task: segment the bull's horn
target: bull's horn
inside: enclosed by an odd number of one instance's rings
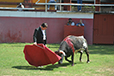
[[[65,52],[62,50],[58,51],[63,54],[65,56],[66,56]]]

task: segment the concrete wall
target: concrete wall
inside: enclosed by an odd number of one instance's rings
[[[91,13],[58,13],[46,12],[48,13],[44,12],[30,12],[18,11],[20,12],[14,11],[0,11],[0,43],[7,42],[33,42],[33,37],[34,29],[38,27],[44,22],[46,22],[49,26],[47,30],[47,35],[48,39],[47,42],[50,43],[60,43],[64,38],[64,24],[65,26],[68,20],[68,18],[72,18],[72,20],[76,23],[78,23],[80,18],[82,19],[84,24],[85,24],[84,31],[84,35],[88,42],[88,44],[92,44],[93,42],[93,14]]]

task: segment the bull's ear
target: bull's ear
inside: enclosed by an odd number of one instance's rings
[[[65,56],[66,56],[65,52],[62,50],[58,51],[63,54]]]

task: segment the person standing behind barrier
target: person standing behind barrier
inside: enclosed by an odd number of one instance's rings
[[[34,43],[32,44],[37,45],[39,43],[43,43],[45,46],[47,42],[46,30],[48,26],[47,23],[43,23],[40,27],[36,28],[33,35],[33,39]]]
[[[77,0],[78,5],[79,4],[82,4],[82,0]],[[77,6],[79,12],[80,11],[81,11],[82,6]]]
[[[55,0],[51,0],[47,3],[56,3],[56,1]],[[50,9],[50,5],[48,5],[48,11]],[[55,4],[55,10],[57,10],[57,6]]]
[[[83,24],[82,19],[80,19],[79,23],[76,24],[76,26],[84,26],[84,22]]]
[[[17,7],[18,8],[24,8],[24,6],[21,2]],[[22,11],[22,9],[18,9],[18,11]]]
[[[69,25],[74,26],[75,24],[72,20],[70,17],[67,23],[67,25]]]

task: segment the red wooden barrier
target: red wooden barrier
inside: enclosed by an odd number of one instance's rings
[[[83,35],[84,37],[84,27],[83,26],[77,27],[79,26],[69,26],[65,25],[64,28],[64,37],[65,37],[69,35],[82,36]]]

